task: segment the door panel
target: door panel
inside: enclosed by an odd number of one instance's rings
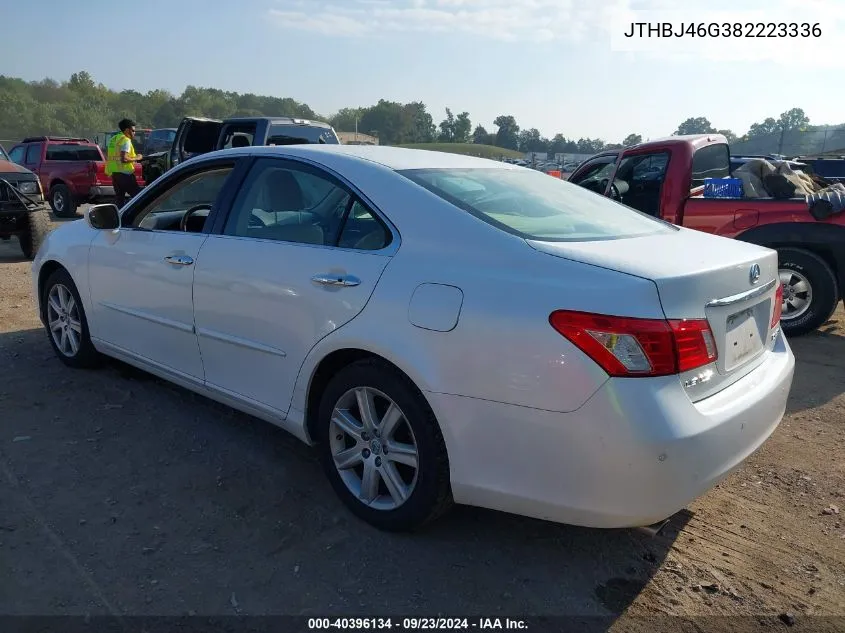
[[[295,381],[307,353],[322,338],[355,318],[365,307],[397,244],[387,224],[339,181],[319,169],[288,160],[267,158],[258,160],[248,174],[223,228],[223,235],[211,235],[199,254],[194,285],[195,321],[208,384],[247,399],[274,412],[287,413]]]
[[[131,353],[202,381],[203,373],[193,322],[192,286],[195,264],[170,263],[166,258],[178,255],[195,262],[202,244],[207,238],[205,234],[125,229],[114,233],[101,231],[92,243],[89,259],[89,275],[93,313],[92,334]]]
[[[194,289],[195,321],[208,383],[282,412],[288,411],[295,380],[307,353],[322,338],[351,320],[364,308],[390,258],[383,255],[291,243],[225,236],[211,236],[203,246],[197,265]],[[355,285],[333,285],[342,279]],[[327,277],[318,283],[311,277]]]
[[[236,163],[229,161],[211,161],[166,179],[143,194],[123,214],[124,227],[117,231],[100,231],[94,240],[89,255],[89,278],[92,308],[92,335],[135,355],[202,382],[204,373],[194,328],[193,305],[193,280],[197,257],[208,234],[205,224],[213,224],[216,212],[231,190]],[[193,215],[185,215],[190,208]]]

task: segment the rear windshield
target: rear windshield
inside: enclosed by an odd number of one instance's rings
[[[317,126],[272,124],[269,129],[267,143],[267,145],[315,144],[319,143],[332,144],[339,144],[339,140],[331,128]]]
[[[730,176],[731,172],[730,154],[728,145],[721,143],[711,145],[702,147],[695,151],[693,157],[692,166],[691,189],[705,184],[705,178],[726,178]]]
[[[57,161],[99,161],[103,159],[98,148],[94,146],[73,144],[49,144],[47,147],[46,160]]]
[[[535,170],[524,169],[470,168],[466,169],[438,169],[404,170],[399,173],[458,207],[503,230],[527,239],[550,241],[578,241],[616,239],[654,234],[676,230],[669,224],[641,213],[581,187]]]

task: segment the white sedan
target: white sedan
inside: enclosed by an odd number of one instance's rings
[[[386,147],[303,145],[222,150],[191,159],[158,179],[119,211],[112,204],[91,207],[84,220],[65,224],[50,234],[32,265],[41,318],[57,356],[70,367],[92,367],[106,354],[277,425],[318,449],[333,488],[354,514],[383,529],[411,529],[433,519],[454,501],[570,524],[605,528],[645,526],[664,520],[722,480],[765,441],[782,419],[793,378],[794,356],[779,327],[781,299],[775,250],[675,227],[556,178],[510,164],[443,153]]]

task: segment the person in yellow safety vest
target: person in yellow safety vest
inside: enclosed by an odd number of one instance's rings
[[[119,122],[119,132],[110,139],[107,146],[107,157],[105,169],[106,176],[111,176],[118,208],[122,208],[125,203],[125,196],[133,197],[141,190],[137,181],[135,171],[135,164],[144,157],[140,154],[136,154],[132,142],[135,135],[135,122],[129,119],[124,119]]]

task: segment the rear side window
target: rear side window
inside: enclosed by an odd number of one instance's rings
[[[269,129],[267,145],[315,144],[319,143],[330,144],[339,144],[337,137],[330,128],[310,125],[288,124],[272,124]]]
[[[527,239],[550,241],[583,241],[625,238],[673,231],[670,225],[640,213],[581,187],[537,171],[524,169],[482,168],[438,169],[404,170],[399,173],[461,209],[505,231]]]
[[[693,154],[691,188],[702,186],[706,178],[730,178],[731,168],[730,154],[728,145],[724,144],[715,144],[700,148]]]
[[[99,161],[103,159],[97,147],[75,144],[51,144],[47,146],[46,160],[55,161]]]

